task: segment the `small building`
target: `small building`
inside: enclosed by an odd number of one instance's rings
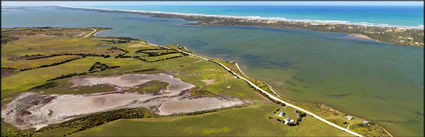
[[[352,120],[353,118],[353,117],[348,115],[348,116],[345,117],[349,120]]]
[[[285,112],[281,111],[283,112],[278,113],[277,116],[281,117],[285,116]]]
[[[290,123],[294,123],[296,121],[292,119],[288,122]]]
[[[289,117],[284,119],[284,124],[288,124],[291,120]]]
[[[369,121],[364,121],[362,122],[364,125],[368,125],[369,123]]]

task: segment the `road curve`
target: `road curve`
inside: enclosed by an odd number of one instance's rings
[[[226,70],[231,73],[238,78],[239,78],[245,81],[250,85],[261,92],[268,96],[271,99],[275,101],[277,101],[295,109],[303,112],[314,117],[315,118],[325,123],[338,129],[346,132],[355,136],[362,137],[364,137],[363,136],[359,134],[348,129],[344,128],[323,118],[313,113],[294,105],[282,100],[275,96],[267,92],[256,85],[250,81],[236,73],[231,70],[227,67],[221,63],[211,60],[210,60],[207,58],[190,53],[183,51],[179,50],[179,51],[187,54],[204,60],[209,61],[216,63],[222,67]]]
[[[97,31],[97,30],[93,28],[93,31],[88,34],[82,38],[87,38],[88,37]]]

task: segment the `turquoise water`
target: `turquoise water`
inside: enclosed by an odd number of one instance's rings
[[[424,9],[423,5],[417,6],[348,6],[327,6],[323,5],[319,6],[303,5],[292,6],[290,5],[263,5],[259,6],[247,5],[232,5],[228,6],[218,5],[148,5],[142,2],[138,3],[134,3],[131,5],[106,5],[84,6],[79,7],[103,8],[110,9],[133,10],[154,11],[169,12],[193,14],[217,15],[255,17],[264,17],[297,20],[305,20],[309,21],[314,20],[326,22],[334,22],[359,24],[400,26],[418,27],[423,28],[424,21]]]
[[[2,9],[2,27],[58,26],[63,27],[88,27],[92,26],[107,27],[112,27],[113,30],[102,32],[97,36],[128,36],[146,40],[159,44],[181,44],[198,53],[204,55],[238,61],[246,73],[251,76],[265,81],[277,89],[280,95],[296,100],[328,104],[353,115],[363,117],[386,127],[396,136],[423,136],[424,118],[424,90],[423,86],[424,78],[424,53],[423,48],[406,47],[353,38],[341,33],[316,32],[305,30],[292,30],[255,27],[219,26],[195,26],[181,25],[186,22],[181,19],[154,18],[142,15],[123,13],[111,13],[51,8],[27,8],[25,9]]]

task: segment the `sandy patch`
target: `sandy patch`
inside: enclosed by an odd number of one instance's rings
[[[198,63],[203,61],[205,60],[198,60],[193,63]]]
[[[70,81],[74,84],[73,87],[99,85],[106,84],[115,86],[120,89],[126,89],[133,88],[139,85],[144,84],[153,80],[157,80],[162,81],[169,83],[169,84],[167,88],[164,92],[170,92],[168,93],[176,92],[196,87],[193,85],[185,82],[177,78],[175,78],[171,75],[163,73],[159,73],[161,74],[126,74],[118,76],[100,77],[87,77],[81,78],[79,77],[71,79]]]
[[[140,44],[133,44],[128,47],[146,47],[146,45]]]
[[[202,83],[203,81],[206,85],[210,85],[215,83],[215,80],[213,79],[208,79],[206,80],[202,80]]]
[[[361,38],[361,39],[375,40],[367,36],[362,34],[349,34],[349,37]],[[376,41],[376,40],[375,41]]]
[[[87,32],[81,32],[81,33],[76,36],[81,36]]]
[[[188,99],[186,98],[181,100],[164,102],[158,109],[159,110],[158,114],[163,115],[169,115],[182,113],[186,113],[200,111],[217,109],[220,108],[224,108],[234,106],[242,105],[251,102],[244,100],[242,100],[235,98],[215,97],[206,97],[202,98],[198,98]]]

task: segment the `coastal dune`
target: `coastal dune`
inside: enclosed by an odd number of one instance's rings
[[[283,18],[268,17],[248,16],[231,16],[215,15],[195,14],[153,11],[112,9],[99,8],[75,7],[67,6],[59,6],[63,8],[81,10],[85,10],[105,12],[117,12],[150,15],[154,17],[175,18],[180,18],[193,22],[187,25],[202,25],[215,26],[219,25],[230,26],[255,26],[290,29],[309,29],[314,31],[337,32],[360,35],[365,35],[361,37],[372,39],[380,42],[384,42],[399,45],[420,47],[424,47],[424,30],[422,25],[416,27],[398,26],[391,26],[383,24],[380,25],[367,23],[354,23],[345,21],[327,20],[294,20]]]

